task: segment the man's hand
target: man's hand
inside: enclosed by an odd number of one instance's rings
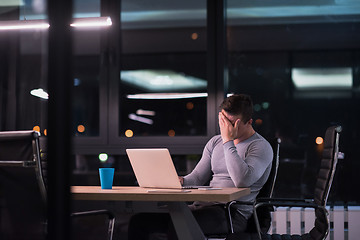
[[[239,125],[240,121],[240,119],[237,119],[234,125],[234,127],[232,124],[226,116],[221,112],[219,112],[219,124],[221,135],[224,144],[225,143],[229,141],[234,141],[232,140],[236,139]]]
[[[183,177],[179,177],[179,180],[182,186],[184,183],[184,178]]]

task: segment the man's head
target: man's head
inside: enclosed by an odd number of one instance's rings
[[[239,116],[241,120],[244,124],[251,120],[253,112],[253,104],[250,96],[243,94],[236,94],[238,95],[233,95],[228,97],[221,103],[220,108],[220,109],[225,111],[228,114],[232,116]]]

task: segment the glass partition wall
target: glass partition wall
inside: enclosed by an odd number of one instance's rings
[[[312,197],[314,184],[321,155],[323,137],[327,127],[337,124],[344,126],[340,141],[340,150],[346,154],[344,159],[340,158],[331,199],[343,201],[355,199],[351,189],[343,188],[358,182],[356,175],[359,165],[353,157],[359,154],[357,146],[359,129],[354,123],[360,121],[359,100],[359,73],[358,69],[360,40],[359,27],[360,4],[353,1],[324,1],[321,5],[316,1],[299,1],[292,4],[286,1],[228,1],[227,12],[229,84],[228,93],[243,92],[253,95],[254,105],[254,128],[266,138],[280,137],[282,141],[280,155],[280,164],[275,196]]]
[[[105,48],[101,42],[101,73],[100,100],[106,104],[100,104],[100,109],[106,116],[99,116],[108,122],[99,126],[105,126],[106,131],[100,134],[99,140],[106,142],[101,146],[94,147],[95,141],[88,144],[82,144],[89,139],[84,134],[81,140],[75,139],[75,158],[73,162],[73,178],[76,183],[85,185],[98,182],[98,176],[97,169],[102,166],[111,166],[116,168],[114,184],[119,185],[132,185],[136,184],[132,170],[125,153],[125,148],[144,147],[169,147],[179,174],[183,175],[189,172],[200,157],[201,149],[206,142],[209,134],[208,113],[208,85],[207,66],[208,62],[207,45],[207,28],[206,1],[185,2],[169,1],[126,1],[121,1],[121,5],[118,10],[111,9],[113,16],[118,17],[119,27],[111,26],[110,33],[100,40],[108,44]],[[95,81],[95,76],[91,74],[97,68],[91,67],[84,63],[77,63],[83,65],[83,70],[78,73],[90,75]],[[78,106],[84,108],[93,108],[87,100],[83,99],[86,103]],[[94,52],[92,48],[84,48],[80,40],[78,46],[86,51]],[[78,38],[84,38],[90,41],[88,37],[80,34]],[[87,61],[91,60],[88,56],[82,56]],[[96,54],[92,58],[96,65]],[[85,92],[91,101],[92,96]],[[214,125],[216,121],[212,120],[210,124]],[[95,110],[87,113],[95,114]],[[109,7],[104,4],[103,8]]]
[[[27,19],[30,24],[37,19],[46,22],[46,8],[42,4],[34,5],[25,4],[21,6],[15,1],[11,2],[0,3],[0,20],[1,62],[0,66],[1,78],[1,118],[0,122],[1,130],[30,129],[34,128],[46,134],[47,122],[47,41],[47,27],[36,26],[32,29],[26,29],[26,25],[22,20]]]
[[[116,96],[109,101],[109,108],[113,115],[110,120],[110,127],[113,131],[109,132],[109,140],[116,145],[114,150],[123,154],[123,150],[128,147],[169,147],[172,153],[186,153],[186,148],[193,152],[199,153],[201,146],[208,138],[209,133],[208,116],[208,85],[207,66],[208,62],[207,45],[207,25],[206,0],[193,2],[187,1],[180,2],[174,1],[121,1],[120,28],[121,28],[119,41],[120,47],[120,55],[118,79],[110,79],[110,96]]]
[[[207,88],[206,63],[206,1],[202,0],[192,4],[188,1],[181,2],[173,1],[147,1],[146,3],[138,1],[122,1],[121,22],[121,64],[119,94],[119,106],[120,118],[118,123],[119,127],[119,136],[131,137],[148,136],[205,136],[207,132],[206,117]]]
[[[327,127],[337,123],[343,126],[340,142],[340,151],[344,152],[344,159],[340,159],[331,199],[342,201],[360,201],[360,194],[345,186],[360,187],[356,177],[360,166],[356,158],[359,154],[359,86],[360,43],[359,28],[360,5],[355,1],[292,1],[225,1],[173,1],[153,0],[149,1],[73,0],[73,19],[110,16],[113,24],[104,28],[74,28],[72,34],[73,55],[72,59],[71,110],[72,160],[72,184],[98,185],[97,169],[101,166],[113,166],[117,169],[116,184],[123,185],[136,184],[132,171],[125,153],[125,148],[146,147],[168,147],[172,154],[179,174],[185,174],[191,170],[200,157],[203,147],[209,138],[218,132],[217,119],[217,107],[224,95],[235,93],[246,93],[252,95],[254,102],[254,129],[267,138],[281,137],[282,141],[280,154],[281,165],[277,182],[276,196],[310,196],[322,148],[321,139]],[[36,129],[45,137],[47,133],[48,81],[47,30],[1,31],[0,36],[0,112],[0,130]],[[47,19],[44,1],[30,1],[21,4],[13,1],[0,4],[0,20]]]

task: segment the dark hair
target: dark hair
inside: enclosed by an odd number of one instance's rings
[[[236,94],[228,97],[221,103],[220,108],[221,110],[225,110],[228,114],[233,115],[241,115],[243,123],[245,123],[249,121],[252,117],[253,111],[253,105],[251,97],[249,95],[241,94]]]

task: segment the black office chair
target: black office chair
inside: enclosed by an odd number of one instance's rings
[[[273,158],[271,171],[268,178],[266,182],[257,195],[257,199],[266,198],[271,198],[272,196],[276,180],[278,170],[279,162],[280,148],[281,140],[280,138],[276,138],[270,142],[272,146],[274,155]],[[271,211],[274,211],[273,207],[264,206],[258,209],[258,218],[260,221],[260,228],[262,232],[266,233],[269,229],[271,225]],[[230,209],[233,204],[241,204],[252,205],[255,203],[251,202],[236,201],[232,201],[227,204],[226,208],[228,212],[228,217],[230,229],[230,233],[234,233],[234,231],[231,217],[231,213]],[[253,233],[257,232],[254,216],[254,213],[248,220],[247,229],[244,231],[248,233]]]
[[[328,212],[326,208],[327,199],[329,194],[337,163],[339,150],[339,141],[340,133],[342,130],[341,126],[332,126],[327,129],[325,134],[324,145],[320,168],[318,175],[314,193],[314,200],[294,199],[282,199],[278,198],[258,199],[254,205],[254,215],[257,228],[257,234],[234,233],[229,235],[226,239],[228,240],[247,239],[275,239],[279,240],[286,239],[298,239],[321,240],[325,239],[327,236],[329,231]],[[269,234],[261,232],[260,225],[258,221],[258,209],[265,206],[278,207],[290,207],[315,208],[315,217],[314,227],[309,232],[302,235],[276,234]]]
[[[47,188],[44,179],[44,173],[41,161],[41,157],[39,142],[39,133],[35,131],[10,131],[6,132],[0,132],[0,228],[0,239],[33,239],[40,240],[46,238],[47,230]],[[115,219],[114,215],[108,210],[98,210],[71,214],[75,218],[82,216],[106,215],[108,220],[108,234],[107,239],[112,239]]]
[[[269,142],[273,149],[273,158],[271,170],[268,178],[266,182],[259,192],[257,199],[264,198],[268,198],[272,197],[277,175],[279,163],[279,159],[281,139],[280,138],[276,138]],[[234,233],[234,228],[232,219],[231,210],[232,206],[237,204],[244,205],[254,205],[254,202],[242,201],[238,201],[234,200],[225,204],[224,206],[228,223],[229,229],[227,233],[212,234],[207,236],[210,239],[217,238],[226,238],[229,233]],[[271,212],[275,209],[272,207],[265,206],[258,209],[258,218],[260,222],[260,227],[262,232],[266,233],[269,229],[271,225]],[[247,233],[252,233],[256,234],[257,230],[254,217],[254,213],[248,220],[247,227],[245,231]]]

